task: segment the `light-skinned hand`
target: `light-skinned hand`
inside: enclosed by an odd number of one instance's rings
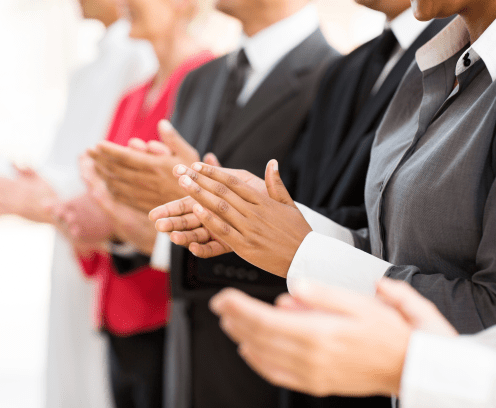
[[[232,340],[239,344],[239,353],[252,369],[272,384],[317,396],[338,395],[345,396],[398,395],[403,365],[412,328],[400,313],[377,299],[353,293],[340,289],[302,282],[294,293],[296,299],[291,299],[289,295],[283,295],[278,301],[278,306],[269,305],[234,289],[224,289],[210,301],[210,307],[220,318],[220,326]]]
[[[199,160],[198,152],[182,138],[167,120],[161,120],[157,126],[163,143],[155,142],[149,142],[145,146],[134,139],[129,142],[131,146],[125,147],[106,141],[99,143],[95,148],[88,151],[89,156],[95,161],[95,168],[98,174],[105,182],[108,189],[116,200],[147,213],[158,205],[178,199],[184,196],[184,192],[177,184],[172,174],[172,169],[178,164],[184,164],[188,165]]]

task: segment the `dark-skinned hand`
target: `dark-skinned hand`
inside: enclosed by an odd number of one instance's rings
[[[286,277],[294,255],[308,233],[313,231],[294,203],[280,178],[277,161],[273,160],[267,166],[265,181],[268,195],[251,186],[236,176],[216,167],[201,163],[195,163],[189,168],[183,165],[175,166],[174,175],[179,178],[179,182],[191,199],[181,201],[170,208],[162,208],[162,213],[158,210],[150,215],[153,220],[167,216],[172,224],[180,224],[176,218],[178,213],[182,218],[182,229],[196,229],[200,222],[209,232],[214,241],[211,240],[205,244],[197,243],[190,244],[190,250],[199,257],[209,257],[217,255],[220,251],[220,246],[226,246],[247,261],[260,268],[279,276]],[[192,215],[197,217],[196,225]],[[216,236],[220,241],[215,241]]]

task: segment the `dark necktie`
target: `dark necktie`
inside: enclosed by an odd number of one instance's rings
[[[237,106],[237,100],[245,83],[250,64],[243,48],[238,53],[235,64],[232,68],[229,74],[222,99],[219,108],[218,113],[209,146],[209,150],[211,149],[220,132],[225,129],[231,118],[233,113]]]
[[[357,115],[369,97],[375,84],[398,43],[396,38],[391,29],[386,29],[377,40],[369,60],[362,75],[357,91],[357,102],[355,110]]]

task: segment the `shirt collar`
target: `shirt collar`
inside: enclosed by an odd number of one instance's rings
[[[460,51],[470,43],[470,36],[467,28],[462,18],[458,16],[442,31],[435,37],[417,51],[416,58],[419,67],[421,71],[425,71],[438,65],[444,62]],[[461,56],[456,66],[456,75],[458,76],[480,59],[482,59],[491,76],[493,82],[496,78],[496,55],[494,55],[494,49],[496,45],[496,21],[494,21],[484,32],[474,44],[468,48],[467,52]],[[468,66],[465,65],[465,58],[470,62]]]
[[[123,38],[127,38],[129,35],[130,27],[130,23],[124,19],[120,19],[114,23],[109,26],[106,30],[104,35],[98,45],[101,51],[107,49],[115,47],[115,43],[122,41]]]
[[[412,9],[410,7],[390,22],[386,22],[386,29],[390,28],[395,36],[402,50],[406,50],[410,47],[429,24],[431,22],[421,22],[414,17]]]
[[[319,27],[319,20],[317,10],[315,6],[311,4],[291,16],[272,25],[249,38],[243,33],[240,44],[240,48],[244,48],[252,69],[256,71],[263,71],[269,69],[273,66],[285,55],[302,42]]]

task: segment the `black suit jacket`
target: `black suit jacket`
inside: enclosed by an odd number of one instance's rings
[[[232,254],[209,260],[199,260],[182,248],[173,246],[171,264],[171,287],[175,306],[169,328],[168,376],[177,386],[167,385],[166,392],[179,393],[185,382],[192,385],[182,393],[192,392],[194,408],[215,407],[276,407],[279,403],[279,390],[258,377],[237,355],[236,347],[220,330],[217,319],[208,309],[208,299],[224,286],[237,286],[268,301],[287,289],[285,281],[251,266]],[[330,62],[338,59],[339,54],[328,45],[320,30],[317,30],[282,59],[260,86],[245,106],[235,112],[231,122],[220,135],[215,135],[216,140],[224,143],[213,143],[213,150],[224,167],[242,168],[263,177],[267,162],[274,157],[282,163],[300,135],[323,74]],[[215,121],[229,71],[228,55],[207,64],[188,75],[181,88],[172,122],[179,133],[203,155],[210,144]],[[183,396],[177,395],[176,402],[168,395],[168,408],[177,408]],[[191,368],[183,370],[189,363]],[[182,370],[179,378],[177,370]]]
[[[367,222],[364,203],[364,188],[371,147],[376,131],[403,76],[414,59],[416,50],[438,33],[451,19],[432,21],[398,62],[376,94],[370,97],[357,115],[354,114],[357,89],[360,77],[375,45],[377,38],[361,46],[327,71],[319,89],[317,97],[311,111],[307,128],[292,156],[290,166],[285,168],[283,177],[290,192],[295,200],[316,210],[342,225],[352,229],[367,227]]]
[[[316,100],[312,107],[307,127],[292,155],[290,166],[285,168],[283,176],[286,184],[295,200],[316,210],[340,224],[352,229],[367,228],[367,219],[364,202],[364,190],[372,143],[377,129],[401,80],[414,59],[416,51],[447,25],[451,19],[433,21],[421,34],[398,62],[376,94],[369,97],[357,115],[355,111],[359,81],[378,39],[377,38],[363,45],[328,69],[320,86]],[[304,407],[316,408],[373,407],[390,408],[391,402],[389,398],[368,398],[364,399],[332,397],[326,398],[315,398],[292,392],[287,398],[289,408]]]

